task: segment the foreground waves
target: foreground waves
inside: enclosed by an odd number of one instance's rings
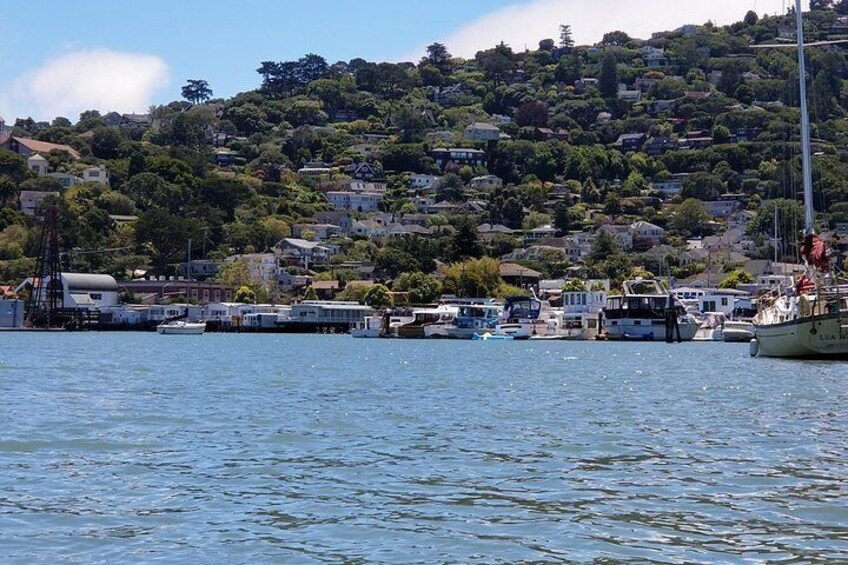
[[[197,337],[93,333],[60,335],[4,334],[0,365],[0,550],[4,561],[147,562],[158,558],[171,562],[420,563],[620,562],[835,562],[848,560],[848,364],[748,359],[747,345],[530,342],[454,342],[355,340],[342,336],[213,335]]]

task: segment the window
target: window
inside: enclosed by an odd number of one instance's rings
[[[100,293],[90,293],[90,298],[93,300],[102,300],[102,294]]]
[[[721,305],[724,306],[728,306],[728,298],[725,297],[721,299]]]

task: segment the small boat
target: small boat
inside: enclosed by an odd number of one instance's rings
[[[729,320],[724,323],[722,337],[725,342],[749,342],[757,336],[753,322],[738,320]]]
[[[353,329],[350,330],[351,336],[355,338],[378,338],[383,336],[383,316],[367,316],[363,322],[358,322]]]
[[[488,332],[481,334],[475,333],[472,338],[473,341],[511,341],[515,339],[514,337],[509,335],[505,335],[493,334]]]
[[[702,323],[695,335],[692,341],[723,341],[723,331],[726,321],[726,315],[721,312],[707,312],[703,314]]]
[[[157,333],[165,335],[199,335],[203,334],[206,328],[206,322],[189,322],[181,320],[172,321],[163,323],[157,326]]]

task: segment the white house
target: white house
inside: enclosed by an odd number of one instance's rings
[[[383,193],[340,191],[330,191],[326,195],[329,202],[335,210],[348,210],[367,213],[377,211],[383,198]]]
[[[545,225],[533,229],[526,232],[525,239],[531,241],[536,241],[544,239],[551,238],[556,236],[556,230],[553,226],[549,225]]]
[[[750,297],[748,293],[740,290],[730,289],[705,289],[704,294],[699,299],[699,312],[721,312],[729,316],[733,313],[735,300]]]
[[[25,190],[20,192],[19,199],[21,212],[30,216],[35,215],[36,211],[42,206],[43,200],[49,196],[59,197],[59,192],[53,192],[31,191]]]
[[[631,232],[634,243],[643,246],[652,246],[660,244],[664,238],[664,229],[660,227],[645,221],[638,221],[631,225]]]
[[[703,202],[704,206],[711,215],[715,217],[726,218],[730,217],[739,208],[740,204],[739,200],[725,199]]]
[[[414,173],[409,176],[410,187],[416,189],[428,188],[437,184],[440,178],[440,176]]]
[[[265,282],[273,282],[277,280],[279,267],[277,256],[273,253],[250,253],[248,254],[238,254],[227,257],[224,261],[225,264],[230,264],[238,262],[244,263],[248,270],[250,277],[255,280]]]
[[[46,175],[48,172],[48,163],[47,159],[40,155],[41,154],[36,153],[27,158],[27,167],[37,175],[40,176]]]
[[[475,141],[496,141],[500,139],[501,130],[495,125],[481,122],[476,122],[466,127],[464,131],[464,138]]]
[[[313,178],[329,177],[332,173],[332,169],[327,167],[303,167],[297,171],[297,174],[302,177]]]
[[[494,188],[498,188],[503,186],[503,180],[498,176],[489,174],[472,178],[469,184],[471,188],[477,189]]]
[[[274,247],[275,252],[283,259],[301,266],[308,269],[310,265],[319,264],[325,264],[335,252],[333,246],[327,246],[317,243],[295,238],[285,238],[276,244]]]
[[[108,172],[105,167],[101,165],[102,166],[94,166],[86,168],[83,172],[82,178],[84,182],[93,182],[109,186]]]
[[[83,182],[82,178],[76,176],[66,172],[52,172],[45,175],[50,178],[54,178],[59,181],[64,188],[68,188],[79,184]]]

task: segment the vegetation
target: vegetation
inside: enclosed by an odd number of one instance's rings
[[[705,269],[702,257],[681,258],[689,238],[725,233],[732,222],[712,215],[709,204],[729,193],[754,216],[743,229],[756,245],[751,257],[768,256],[776,211],[783,259],[797,254],[793,241],[801,220],[797,64],[790,50],[750,49],[754,43],[772,43],[791,18],[748,13],[741,21],[723,28],[709,23],[640,40],[613,30],[596,46],[575,46],[571,28],[564,23],[557,39],[542,39],[536,51],[517,51],[502,42],[468,60],[453,57],[445,45],[433,43],[416,63],[371,62],[360,58],[332,63],[315,53],[289,61],[258,62],[256,89],[217,100],[205,79],[188,79],[180,100],[151,109],[148,124],[128,128],[95,110],[83,112],[75,123],[61,116],[48,123],[19,118],[11,127],[12,135],[71,146],[82,159],[57,150],[44,155],[52,171],[79,177],[88,166],[103,165],[109,173],[109,185],[86,182],[66,187],[53,178],[36,175],[19,155],[0,148],[0,283],[17,283],[32,272],[41,226],[40,216],[19,212],[21,191],[57,193],[61,214],[60,237],[68,268],[129,277],[138,272],[174,276],[192,241],[190,258],[220,262],[217,280],[260,302],[277,296],[276,282],[254,280],[247,265],[233,255],[267,252],[294,232],[334,249],[330,262],[288,267],[291,273],[349,281],[351,264],[368,263],[381,285],[345,289],[343,296],[385,306],[391,299],[390,288],[417,303],[428,303],[442,293],[495,296],[505,288],[497,268],[502,257],[529,251],[536,243],[528,230],[551,227],[559,238],[581,234],[597,235],[579,261],[569,260],[551,244],[527,261],[546,276],[562,277],[576,261],[586,276],[622,280],[636,268],[687,277]],[[843,151],[848,139],[848,62],[842,49],[809,49],[810,97],[816,156],[814,171],[820,228],[848,221],[848,159]],[[386,185],[380,222],[424,224],[429,232],[392,235],[375,232],[318,237],[331,206],[327,193],[344,185],[359,162],[373,165]],[[663,230],[668,249],[648,254],[654,243],[626,248],[604,225],[628,226],[641,219]],[[847,13],[846,2],[818,2],[807,18],[809,41],[830,39],[839,14]],[[432,150],[445,145],[483,151],[480,161],[443,163]],[[485,142],[465,135],[466,127],[480,123],[497,125],[501,134]],[[431,189],[413,187],[413,175],[439,175]],[[353,209],[349,222],[375,223],[375,216]],[[297,173],[301,168],[326,166],[330,170],[321,177]],[[670,195],[654,188],[679,181],[681,194]],[[509,230],[491,237],[479,231],[482,223]],[[496,175],[503,185],[476,182],[482,175]],[[630,98],[619,91],[619,82],[640,95]],[[638,145],[626,146],[626,136],[643,136]],[[411,218],[420,210],[430,212],[424,220]],[[309,286],[302,297],[316,296]]]

